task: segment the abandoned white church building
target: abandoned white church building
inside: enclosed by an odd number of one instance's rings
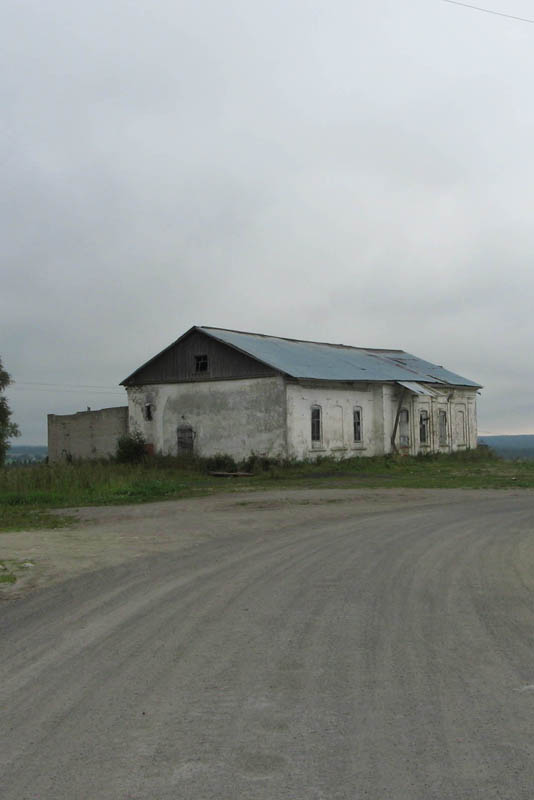
[[[174,455],[192,451],[202,456],[226,453],[239,460],[253,453],[270,457],[307,459],[327,454],[339,457],[380,455],[395,452],[407,454],[454,451],[477,447],[476,397],[480,384],[403,351],[366,348],[296,340],[215,328],[195,326],[121,382],[128,394],[128,429],[140,432],[155,452]]]

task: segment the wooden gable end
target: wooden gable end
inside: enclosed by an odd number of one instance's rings
[[[259,361],[197,330],[195,330],[172,345],[135,372],[124,381],[124,385],[134,385],[232,379],[271,376],[277,374],[275,370]]]

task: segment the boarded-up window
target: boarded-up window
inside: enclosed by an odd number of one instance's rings
[[[321,443],[322,439],[321,406],[312,406],[311,411],[311,439],[312,445],[317,445]]]
[[[328,414],[329,419],[328,423],[330,443],[330,447],[337,449],[344,447],[343,411],[342,405],[334,405],[331,409]]]
[[[182,424],[177,429],[177,449],[178,455],[190,454],[193,452],[194,444],[194,432],[192,426],[188,424]]]
[[[401,409],[399,416],[399,443],[401,448],[406,448],[410,446],[409,413],[407,409]]]
[[[465,415],[465,411],[462,409],[456,409],[456,445],[465,445],[466,441]]]
[[[420,444],[429,444],[429,415],[427,410],[423,410],[420,412],[419,431],[419,436]]]
[[[448,442],[447,427],[447,412],[441,409],[438,413],[438,422],[439,438],[439,442],[440,446],[446,446]]]
[[[354,442],[359,443],[363,441],[362,414],[362,407],[356,406],[353,411],[353,428]]]

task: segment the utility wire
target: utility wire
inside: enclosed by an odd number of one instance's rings
[[[462,2],[459,0],[441,0],[441,1],[481,12],[506,18],[531,24],[534,24],[534,19],[521,17],[501,12],[496,11]]]
[[[124,393],[120,393],[115,391],[110,391],[79,389],[74,389],[51,387],[50,388],[38,386],[21,386],[11,385],[6,389],[6,393],[9,394],[13,391],[20,391],[43,392],[51,394],[64,393],[73,393],[78,394],[82,393],[88,396],[99,395],[112,396],[110,395],[124,397]]]
[[[113,386],[109,385],[87,385],[79,384],[57,383],[51,383],[27,381],[23,381],[13,380],[11,385],[30,386],[62,387],[70,388],[107,389],[113,388],[116,389],[116,385]]]
[[[7,391],[24,391],[56,393],[82,393],[86,395],[94,395],[119,396],[124,397],[124,392],[117,391],[117,386],[91,385],[60,383],[53,383],[26,381],[18,381],[14,380],[10,385]]]

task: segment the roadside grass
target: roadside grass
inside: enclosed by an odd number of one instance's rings
[[[52,513],[46,509],[34,506],[30,504],[14,506],[4,503],[0,498],[0,533],[7,531],[27,530],[44,528],[53,529],[62,528],[66,527],[72,523],[74,519],[71,515],[64,514]]]
[[[70,507],[135,503],[198,496],[221,492],[276,488],[379,488],[534,488],[534,461],[506,461],[495,456],[486,447],[455,454],[408,457],[394,456],[344,459],[321,458],[313,462],[278,462],[255,456],[238,465],[226,456],[201,459],[151,458],[137,464],[121,464],[110,461],[50,465],[44,464],[0,468],[0,531],[50,527],[63,527],[71,521],[69,517],[50,510]],[[252,473],[250,477],[214,477],[210,471],[233,471],[237,469]]]

